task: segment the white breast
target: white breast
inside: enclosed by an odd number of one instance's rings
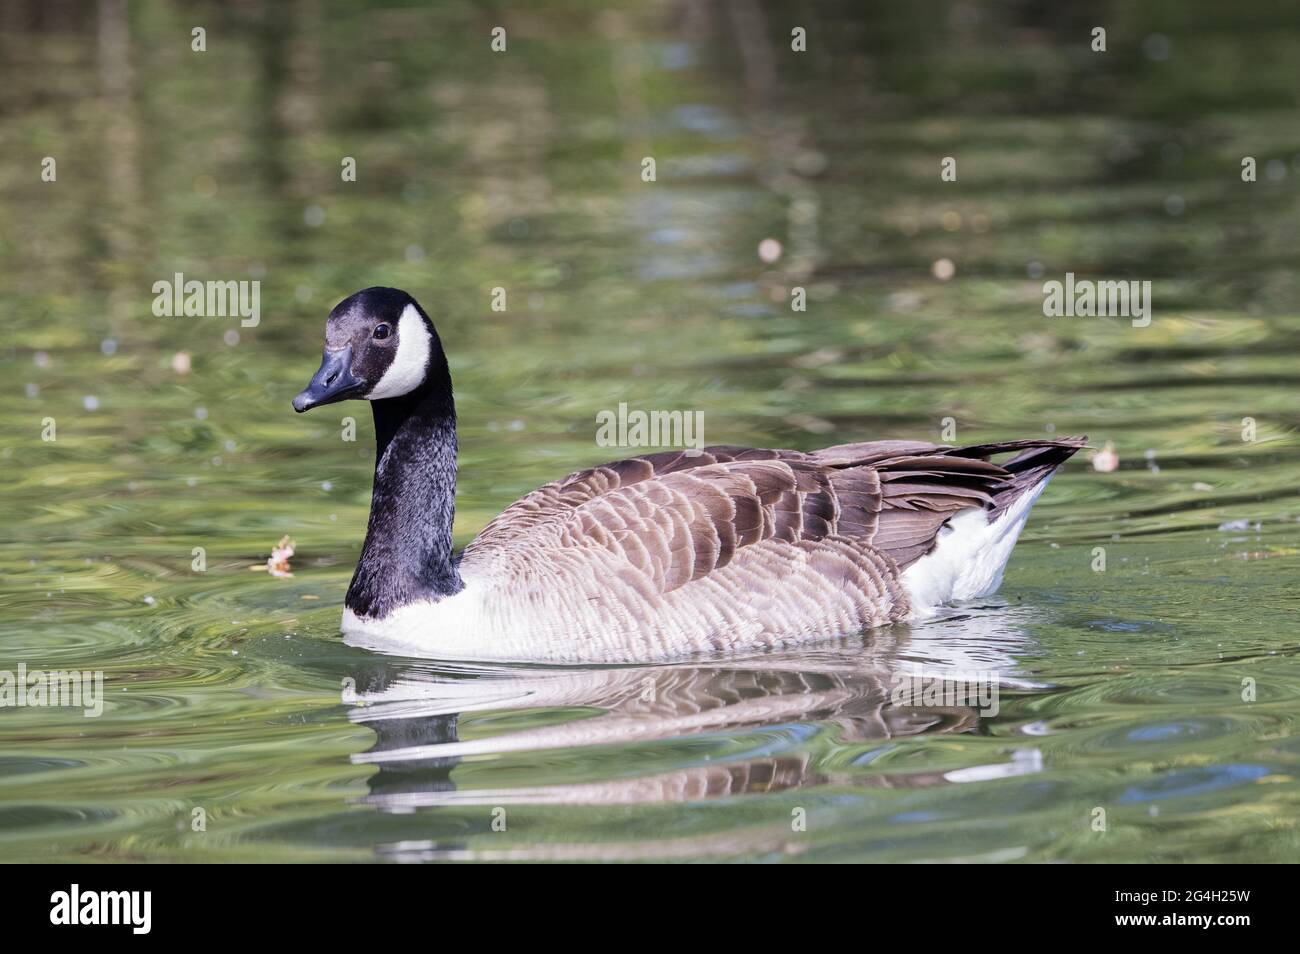
[[[468,582],[459,593],[436,602],[415,602],[399,608],[380,621],[362,618],[345,608],[341,625],[349,644],[392,654],[427,656],[432,652],[440,659],[516,659],[529,657],[510,653],[513,641],[495,639],[489,615],[484,612],[486,587]]]

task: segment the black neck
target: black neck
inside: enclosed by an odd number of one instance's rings
[[[457,444],[455,411],[449,377],[437,387],[426,384],[410,394],[372,402],[377,442],[375,477],[366,540],[346,598],[346,606],[360,616],[379,618],[404,605],[421,600],[435,601],[462,590],[463,584],[451,557],[457,468]]]

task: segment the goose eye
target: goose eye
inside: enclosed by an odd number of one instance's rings
[[[391,329],[389,325],[385,323],[381,323],[374,328],[373,337],[376,339],[385,339],[390,336]]]

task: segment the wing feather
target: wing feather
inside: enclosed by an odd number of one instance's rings
[[[944,522],[961,509],[992,506],[993,494],[1011,478],[1004,468],[960,449],[905,440],[842,445],[812,453],[715,445],[701,452],[675,451],[617,461],[575,473],[526,495],[491,522],[463,553],[463,564],[485,566],[554,547],[601,549],[616,554],[662,595],[728,566],[738,554],[767,539],[789,544],[841,538],[880,557],[870,568],[853,571],[883,593],[883,576],[891,577],[931,549]]]

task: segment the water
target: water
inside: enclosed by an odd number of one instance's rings
[[[1203,2],[1147,10],[1106,3],[1049,13],[1029,5],[895,4],[864,14],[856,6],[611,4],[599,11],[569,1],[508,18],[509,52],[489,53],[490,8],[252,3],[211,15],[204,54],[189,50],[190,14],[104,1],[89,18],[22,2],[6,8],[0,69],[2,351],[3,668],[102,670],[107,701],[99,719],[60,707],[0,710],[0,857],[7,860],[749,859],[915,861],[1277,861],[1297,858],[1300,685],[1293,586],[1297,551],[1297,184],[1296,23]],[[352,290],[378,282],[409,288],[434,315],[451,356],[462,426],[458,544],[529,488],[612,455],[594,443],[596,413],[618,406],[703,411],[706,440],[802,448],[886,436],[936,439],[950,417],[962,442],[1076,432],[1114,443],[1122,463],[1110,474],[1074,461],[1041,498],[997,596],[943,618],[783,654],[644,667],[476,667],[376,655],[343,645],[336,624],[367,516],[372,448],[367,409],[352,404],[298,417],[288,403],[316,367],[327,309]],[[1155,321],[1043,317],[1041,283],[1066,276],[1152,281]],[[179,272],[196,279],[261,280],[261,320],[153,317],[151,284]],[[900,673],[951,679],[991,672],[999,704],[899,704]],[[252,571],[284,534],[296,541],[292,579]],[[809,52],[787,53],[788,23],[808,28]],[[1093,24],[1108,24],[1109,53],[1087,50]],[[1241,182],[1241,157],[1257,158],[1258,182]],[[939,181],[942,157],[957,158],[957,182]],[[760,241],[782,243],[776,263],[759,260]],[[788,307],[794,285],[808,289],[807,312]],[[57,181],[41,182],[41,157],[57,159]],[[657,182],[641,181],[642,157],[657,158]],[[340,180],[342,157],[357,159],[357,182]]]

